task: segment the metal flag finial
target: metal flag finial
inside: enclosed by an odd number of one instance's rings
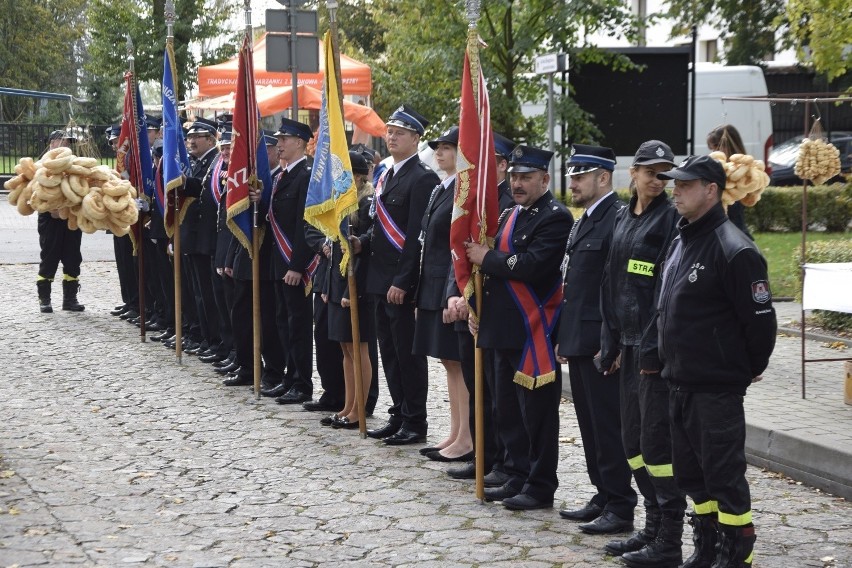
[[[481,0],[465,0],[466,14],[468,21],[470,25],[475,25],[480,15],[480,10]]]
[[[134,57],[134,45],[130,35],[126,33],[126,52],[129,60],[133,61]]]
[[[165,20],[168,25],[173,25],[176,16],[175,11],[175,5],[174,0],[166,0],[164,14],[165,12]]]

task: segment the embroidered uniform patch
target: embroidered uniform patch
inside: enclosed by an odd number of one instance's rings
[[[761,280],[752,283],[751,285],[753,298],[755,302],[762,304],[767,303],[771,298],[771,294],[767,280]]]
[[[506,259],[506,263],[509,269],[513,270],[517,262],[517,255],[512,255]]]

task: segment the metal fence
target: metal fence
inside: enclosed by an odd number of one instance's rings
[[[0,176],[14,174],[14,167],[21,157],[30,156],[36,158],[40,156],[47,150],[49,134],[55,130],[65,130],[67,125],[63,124],[34,124],[0,123]],[[105,163],[113,163],[110,159],[116,157],[106,141],[105,133],[109,125],[87,125],[79,127],[79,131],[91,138],[91,142],[95,145],[96,157],[104,158]]]

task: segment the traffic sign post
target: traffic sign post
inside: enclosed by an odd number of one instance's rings
[[[567,54],[562,54],[552,53],[535,57],[534,68],[536,74],[548,74],[548,113],[547,117],[548,127],[548,136],[549,150],[555,154],[554,127],[555,129],[554,110],[554,85],[553,74],[557,72],[563,71],[567,68],[568,58]],[[551,160],[549,169],[551,190],[555,189],[555,162]]]
[[[266,25],[268,34],[266,40],[267,70],[280,72],[291,71],[292,101],[291,118],[298,121],[298,72],[315,73],[319,71],[319,47],[317,14],[315,10],[297,10],[306,0],[277,0],[287,8],[283,10],[269,9],[266,13]]]

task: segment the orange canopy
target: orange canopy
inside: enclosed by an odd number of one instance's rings
[[[292,87],[258,86],[256,90],[256,97],[261,116],[271,116],[279,112],[289,109],[292,104]],[[385,123],[374,110],[366,106],[344,100],[344,116],[346,120],[353,123],[360,129],[374,136],[385,136]],[[229,112],[233,110],[235,94],[232,92],[223,96],[188,103],[187,108],[192,109]],[[322,92],[306,85],[299,85],[298,90],[298,100],[300,108],[307,109],[320,109],[322,101]]]
[[[238,57],[219,64],[198,67],[198,94],[202,97],[211,97],[225,95],[236,90],[238,66]],[[343,94],[369,96],[372,90],[371,67],[342,54],[340,60]],[[292,77],[290,72],[270,72],[266,70],[266,33],[253,45],[255,85],[290,86]],[[298,84],[311,86],[317,89],[322,89],[324,73],[321,69],[320,73],[301,73],[297,75]],[[320,62],[324,61],[321,41],[320,43]]]

